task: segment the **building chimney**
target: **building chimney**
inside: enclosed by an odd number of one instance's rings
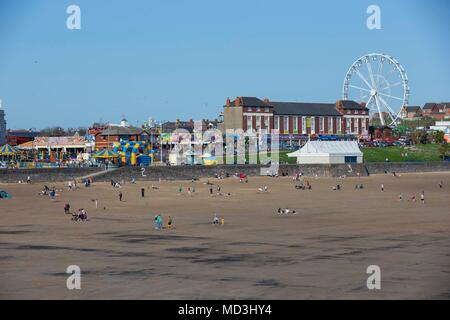
[[[230,106],[231,105],[231,101],[229,97],[226,99],[226,106]]]
[[[264,97],[264,102],[268,104],[270,103],[269,99],[266,97],[265,99]]]
[[[241,104],[241,97],[236,97],[235,104],[235,106],[240,106]]]

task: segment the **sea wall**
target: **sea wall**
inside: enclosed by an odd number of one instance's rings
[[[119,181],[129,181],[134,178],[137,181],[156,181],[160,179],[167,180],[190,180],[194,178],[211,178],[217,175],[225,174],[231,176],[241,172],[248,176],[256,176],[270,172],[270,168],[257,165],[223,165],[219,166],[158,166],[147,168],[143,173],[141,168],[129,167],[125,167],[115,171],[106,173],[95,177],[95,181],[108,181],[112,180]],[[362,176],[367,176],[367,172],[363,164],[349,166],[345,165],[280,165],[278,173],[281,175],[285,174],[291,176],[300,172],[305,176],[316,177],[314,176],[325,177],[338,177],[343,175],[352,176],[357,176],[358,174]]]
[[[67,181],[75,179],[73,178],[78,178],[102,171],[104,169],[98,168],[41,168],[39,169],[0,169],[0,183],[16,183],[19,181],[26,181],[28,176],[32,179],[33,182],[50,182]]]
[[[365,165],[367,169],[370,174],[382,174],[386,172],[393,173],[391,172],[402,173],[410,173],[433,172],[441,172],[450,171],[450,162],[446,161],[439,161],[435,162],[413,162],[391,163],[366,163]]]
[[[194,178],[211,178],[222,173],[230,176],[241,172],[249,176],[257,176],[268,172],[269,168],[258,165],[221,165],[217,166],[154,166],[143,169],[139,167],[123,167],[116,170],[108,171],[98,168],[66,168],[44,169],[0,169],[0,183],[16,183],[20,180],[25,182],[29,175],[33,182],[50,182],[67,181],[91,175],[94,181],[107,182],[111,180],[120,181],[129,181],[133,178],[138,181],[177,180],[190,180]],[[348,177],[367,176],[372,174],[397,173],[442,172],[450,172],[450,162],[406,162],[402,163],[372,163],[348,165],[344,164],[332,165],[280,165],[278,173],[292,176],[297,173],[301,173],[307,177],[339,177],[344,175]]]

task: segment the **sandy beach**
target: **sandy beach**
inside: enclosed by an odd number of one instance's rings
[[[270,178],[266,177],[250,178],[249,183],[241,183],[235,178],[209,180],[231,196],[210,195],[205,179],[194,182],[155,182],[159,189],[151,189],[151,182],[131,184],[128,180],[121,189],[114,189],[107,183],[95,183],[90,187],[68,192],[66,184],[55,183],[58,195],[53,202],[48,196],[38,196],[43,184],[0,184],[0,188],[12,194],[11,200],[0,199],[0,299],[352,299],[450,299],[450,173],[381,175],[359,178],[335,179],[309,179],[313,190],[296,190],[291,177]],[[82,290],[68,290],[66,286],[66,268],[70,265],[80,265]],[[368,290],[366,269],[370,264],[381,267],[381,290]],[[63,208],[68,201],[72,210],[86,208],[90,220],[86,222],[73,222],[70,215],[65,215]],[[161,213],[165,221],[170,214],[174,222],[174,229],[154,230],[153,220],[156,213]],[[298,214],[279,215],[275,212],[279,207],[294,209]],[[225,226],[213,226],[214,213],[225,219]],[[264,184],[268,186],[269,193],[257,192]],[[195,193],[188,195],[186,187],[195,187]],[[425,204],[420,201],[421,191],[425,190]],[[408,201],[413,193],[417,195],[417,202]],[[123,193],[124,203],[118,200],[119,190]],[[364,189],[354,189],[355,184],[364,184]],[[140,192],[142,186],[147,194],[142,199]],[[331,190],[337,184],[341,185],[341,191]],[[439,181],[444,181],[444,188],[438,188]],[[398,201],[400,192],[405,200]],[[184,192],[177,192],[181,184]],[[380,192],[381,183],[386,191]]]

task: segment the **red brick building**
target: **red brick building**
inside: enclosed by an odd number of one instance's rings
[[[295,138],[299,135],[324,134],[325,135],[329,134],[342,135],[346,134],[361,135],[367,136],[369,125],[369,109],[353,101],[345,101],[339,100],[335,104],[329,103],[309,103],[287,102],[275,102],[268,99],[261,100],[255,97],[237,97],[233,102],[228,98],[224,107],[224,129],[241,129],[245,131],[252,130],[259,132],[269,133],[273,130],[278,130],[281,136],[288,135]]]
[[[446,118],[446,112],[445,108],[446,104],[428,103],[426,103],[423,108],[423,116],[432,118],[436,120],[442,120]]]
[[[39,134],[39,132],[35,132],[30,130],[8,130],[6,134],[6,143],[12,146],[15,146],[23,144],[34,140]]]

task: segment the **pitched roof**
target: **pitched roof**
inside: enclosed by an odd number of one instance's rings
[[[334,104],[328,103],[308,103],[286,102],[270,102],[274,109],[274,114],[283,115],[292,115],[315,116],[342,116],[336,109]]]
[[[416,112],[422,109],[421,108],[420,106],[407,106],[406,109],[407,112]]]
[[[356,141],[322,141],[309,141],[300,149],[295,152],[288,154],[288,157],[294,157],[315,156],[320,154],[323,155],[347,155],[345,156],[354,155],[358,156],[363,155]]]
[[[429,109],[431,109],[436,106],[436,103],[425,103],[424,107],[423,108],[424,110]]]
[[[269,104],[260,99],[256,97],[240,97],[236,98],[241,100],[240,101],[238,105],[244,107],[271,107],[271,103]],[[231,102],[230,106],[235,106],[236,102],[236,100],[235,100]]]
[[[101,132],[100,135],[104,136],[109,135],[139,135],[145,133],[145,130],[140,128],[132,127],[112,126],[111,126]]]
[[[352,100],[341,100],[338,102],[341,102],[344,109],[357,110],[365,110],[368,108]]]

